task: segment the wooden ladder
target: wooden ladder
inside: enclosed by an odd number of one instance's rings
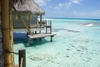
[[[47,20],[49,21],[46,23],[46,35],[48,32],[48,27],[50,30],[49,34],[53,33],[52,32],[52,24],[51,20]]]

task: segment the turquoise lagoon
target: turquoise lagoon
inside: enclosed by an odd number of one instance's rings
[[[26,67],[99,67],[100,65],[99,60],[100,62],[100,19],[91,19],[69,18],[44,18],[44,20],[52,20],[52,33],[57,34],[57,35],[53,37],[53,42],[50,42],[50,37],[43,38],[42,41],[38,41],[34,40],[33,43],[33,45],[27,47],[27,41],[25,35],[26,37],[26,33],[14,33],[14,41],[15,39],[14,47],[16,52],[18,52],[19,49],[26,49]],[[18,57],[16,54],[15,57],[16,64],[18,64]]]

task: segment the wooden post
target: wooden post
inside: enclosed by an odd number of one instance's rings
[[[20,51],[19,49],[19,67],[22,66],[22,67],[26,67],[26,53],[25,49],[21,49]],[[23,59],[23,64],[22,61],[22,57]],[[22,63],[22,64],[21,65],[21,63]]]
[[[46,22],[46,33],[48,33],[48,28],[50,29],[50,33],[49,31],[50,35],[52,32],[52,24],[51,20],[49,21],[48,19],[48,25]]]
[[[40,15],[40,28],[42,25],[42,15]],[[41,31],[38,32],[41,33]]]
[[[12,67],[11,58],[11,54],[6,52],[6,50],[10,51],[11,49],[10,41],[9,30],[9,0],[1,0],[1,13],[2,11],[1,16],[2,20],[1,18],[2,24],[1,22],[2,26],[1,25],[2,29],[2,38],[3,44],[4,58],[4,67]]]
[[[42,15],[40,15],[40,28],[42,25]]]
[[[50,19],[50,35],[52,32],[52,23]]]
[[[14,42],[13,37],[13,29],[12,16],[12,7],[10,7],[9,10],[10,10],[9,13],[9,21],[10,33],[10,38],[11,48],[11,52],[14,52],[14,44],[13,40]],[[14,53],[12,53],[11,56],[12,60],[11,58],[12,62],[13,67],[15,65],[14,60]],[[9,1],[12,2],[12,0]]]
[[[47,21],[46,23],[46,35],[47,33]]]
[[[52,37],[54,36],[51,36],[51,43],[52,41]]]

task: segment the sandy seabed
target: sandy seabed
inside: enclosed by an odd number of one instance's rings
[[[41,41],[34,40],[33,43],[33,45],[26,47],[24,46],[28,44],[26,42],[22,43],[16,43],[15,46],[15,51],[18,51],[20,49],[26,49],[26,66],[29,67],[99,67],[100,65],[99,60],[100,62],[100,41],[99,41],[100,39],[98,38],[100,35],[99,36],[100,31],[96,31],[100,29],[99,28],[93,29],[95,28],[88,26],[90,27],[84,26],[82,27],[76,27],[72,29],[73,28],[53,28],[53,33],[58,34],[54,37],[53,38],[53,42],[50,42],[50,38],[49,37],[41,39],[43,40]],[[16,63],[18,63],[18,58],[16,55],[15,57],[17,57],[15,60],[16,60]]]

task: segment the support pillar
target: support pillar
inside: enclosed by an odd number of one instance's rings
[[[40,28],[42,25],[42,15],[40,15]],[[41,31],[38,32],[41,33]]]
[[[1,13],[2,11],[1,16],[2,19],[1,20],[2,27],[1,25],[2,29],[2,38],[3,44],[4,58],[4,67],[12,67],[11,58],[11,54],[6,52],[6,50],[10,51],[11,49],[10,41],[10,37],[9,34],[10,36],[9,31],[9,0],[1,0]]]
[[[42,25],[42,15],[40,15],[40,28]]]
[[[11,52],[14,52],[14,45],[13,34],[13,30],[15,29],[13,29],[12,16],[12,7],[9,7],[9,21],[10,33],[10,38],[11,48]],[[14,60],[14,53],[11,54],[12,65],[14,66],[15,65]],[[12,3],[12,0],[9,1]]]

